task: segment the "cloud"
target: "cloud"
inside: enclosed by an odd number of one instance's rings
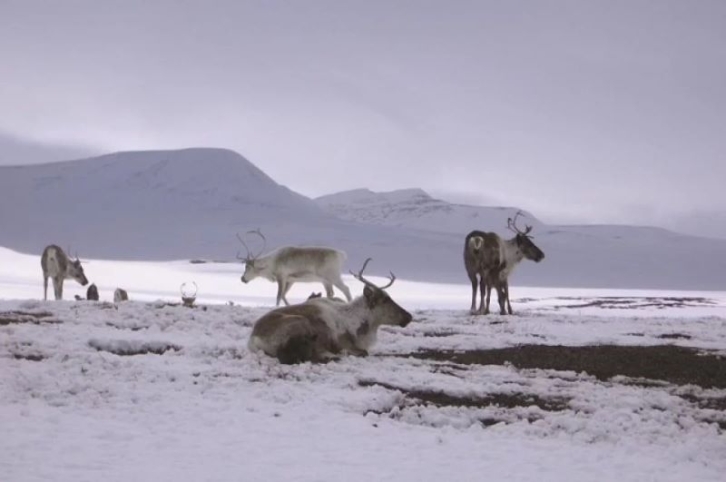
[[[482,200],[520,206],[552,221],[660,222],[681,212],[726,209],[726,194],[720,180],[726,178],[726,36],[722,27],[726,6],[721,2],[699,2],[697,7],[677,1],[532,4],[525,9],[507,2],[267,2],[79,2],[44,5],[43,16],[28,2],[7,2],[0,5],[0,43],[3,47],[0,129],[23,137],[97,146],[105,151],[200,146],[226,147],[240,152],[281,183],[310,196],[363,186],[380,191],[412,186],[466,196],[475,192]]]
[[[15,165],[45,163],[76,159],[93,156],[100,153],[99,151],[87,146],[75,146],[71,145],[55,144],[48,142],[36,142],[29,140],[16,137],[0,131],[0,165]]]

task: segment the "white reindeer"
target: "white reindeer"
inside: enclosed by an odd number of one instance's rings
[[[248,253],[243,257],[238,252],[237,257],[245,263],[245,271],[241,278],[242,283],[247,283],[258,277],[262,277],[278,284],[276,307],[283,301],[285,305],[289,305],[286,295],[295,282],[322,282],[326,292],[326,296],[330,298],[334,296],[333,286],[342,291],[349,303],[352,299],[350,291],[341,278],[342,266],[347,257],[345,252],[327,247],[301,247],[287,246],[278,248],[263,256],[259,256],[264,250],[266,239],[259,229],[248,232],[256,234],[262,238],[263,246],[258,254],[252,255],[247,245],[237,233],[237,237]]]
[[[289,364],[310,361],[314,362],[325,361],[343,354],[359,356],[367,356],[369,348],[376,342],[378,328],[382,325],[389,325],[405,327],[412,319],[412,315],[396,303],[384,290],[392,285],[396,277],[391,272],[390,281],[386,286],[378,287],[363,277],[363,272],[370,259],[368,258],[358,274],[352,273],[354,277],[365,284],[363,295],[348,303],[327,298],[313,297],[300,304],[277,308],[264,315],[256,321],[248,341],[248,349],[253,352],[262,352],[271,357],[275,357],[282,363]]]
[[[44,300],[47,300],[48,278],[52,278],[54,290],[55,300],[62,300],[63,290],[63,284],[65,279],[74,279],[84,287],[89,283],[77,255],[75,260],[70,259],[60,247],[56,245],[48,245],[44,250],[41,257],[41,265],[43,273],[44,289]]]

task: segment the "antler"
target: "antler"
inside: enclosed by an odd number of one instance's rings
[[[193,281],[190,283],[194,286],[194,290],[193,294],[188,294],[185,289],[188,285],[187,281],[181,284],[180,289],[182,297],[187,297],[191,298],[196,297],[196,296],[198,289],[197,284]]]
[[[361,269],[357,274],[351,271],[349,271],[355,278],[367,285],[376,288],[383,290],[387,289],[392,285],[396,278],[392,271],[389,276],[390,281],[387,285],[380,287],[377,286],[363,277],[363,273],[367,265],[373,258],[368,257],[365,261]]]
[[[511,230],[521,235],[528,236],[528,234],[532,229],[533,227],[529,225],[525,225],[525,230],[521,231],[516,225],[516,221],[519,216],[524,214],[519,209],[513,218],[508,218],[507,227]]]
[[[71,249],[71,245],[69,244],[67,247],[66,252],[69,257],[74,258],[75,258],[75,261],[79,261],[79,259],[77,253],[72,253]]]
[[[263,253],[266,246],[266,238],[261,232],[259,228],[249,231],[245,234],[256,234],[261,237],[263,241],[263,245],[258,254],[252,255],[249,248],[242,238],[238,232],[236,235],[241,244],[246,248],[247,254],[245,257],[241,257],[239,250],[237,254],[237,259],[244,261],[248,261],[253,260],[260,256]]]

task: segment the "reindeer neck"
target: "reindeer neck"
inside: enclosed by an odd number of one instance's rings
[[[347,326],[354,331],[364,324],[368,324],[368,326],[377,328],[378,325],[373,318],[371,313],[367,306],[365,298],[362,296],[356,298],[346,305],[342,306],[340,310],[341,316],[345,317],[345,321]]]
[[[503,253],[505,258],[505,262],[509,270],[513,269],[517,264],[523,260],[524,254],[519,247],[516,241],[516,235],[515,237],[504,241],[504,248]]]

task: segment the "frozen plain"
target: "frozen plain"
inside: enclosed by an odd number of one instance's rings
[[[468,315],[469,287],[397,281],[388,292],[415,317],[407,328],[382,328],[371,356],[315,365],[282,366],[272,359],[249,354],[245,346],[252,322],[274,304],[275,286],[261,279],[243,286],[239,264],[191,264],[187,261],[157,263],[92,260],[85,265],[88,278],[99,286],[101,302],[70,301],[86,289],[67,281],[64,302],[43,302],[39,258],[0,249],[0,479],[9,481],[156,480],[190,481],[265,480],[420,480],[695,481],[722,480],[726,469],[726,414],[721,404],[726,398],[726,387],[618,376],[605,378],[575,370],[518,367],[516,363],[471,363],[428,355],[455,351],[494,350],[524,345],[558,346],[613,345],[630,347],[683,346],[708,350],[711,357],[726,355],[726,292],[666,292],[525,288],[512,283],[513,317]],[[193,280],[200,286],[196,309],[178,307],[180,283]],[[299,302],[322,285],[296,284],[289,299]],[[131,301],[117,306],[110,302],[116,285],[128,290]],[[360,284],[348,276],[344,278],[355,295],[361,294]],[[715,373],[723,374],[723,358]]]

